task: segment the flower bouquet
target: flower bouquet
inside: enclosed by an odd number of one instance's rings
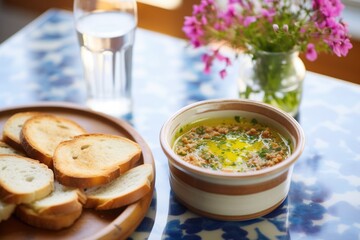
[[[259,100],[275,105],[292,114],[296,114],[301,97],[302,83],[305,73],[305,69],[301,61],[298,57],[298,52],[305,52],[306,58],[311,61],[315,61],[319,52],[331,52],[340,57],[345,56],[352,47],[349,37],[347,26],[339,17],[344,7],[340,0],[260,0],[256,1],[246,0],[230,0],[224,4],[219,4],[223,1],[201,0],[200,4],[193,7],[193,15],[185,18],[183,29],[191,44],[196,48],[216,42],[218,46],[202,56],[202,60],[205,64],[204,72],[209,73],[215,60],[222,62],[224,66],[219,73],[223,79],[227,74],[226,68],[232,63],[232,59],[222,54],[220,50],[222,46],[228,46],[235,50],[237,56],[239,52],[244,52],[252,58],[251,73],[245,73],[240,76],[239,84],[241,97],[250,98],[254,97]],[[243,64],[239,67],[244,69],[247,64]]]

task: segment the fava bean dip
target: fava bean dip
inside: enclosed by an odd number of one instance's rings
[[[258,122],[255,118],[252,119],[236,116],[232,118],[214,119],[202,120],[183,127],[179,130],[175,138],[174,147],[175,152],[185,161],[197,166],[217,170],[231,172],[245,172],[257,170],[272,166],[286,159],[291,153],[291,145],[290,140],[286,140],[282,135],[275,130],[265,125]]]

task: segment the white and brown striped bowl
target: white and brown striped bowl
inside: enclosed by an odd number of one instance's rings
[[[168,159],[170,174],[170,183],[177,199],[194,212],[212,218],[224,220],[247,220],[262,216],[272,211],[284,201],[289,191],[293,166],[303,151],[304,145],[304,133],[297,121],[289,115],[278,109],[263,103],[245,100],[222,99],[216,100],[203,101],[185,107],[174,114],[162,127],[160,135],[160,141],[162,148]],[[210,170],[193,165],[181,159],[173,150],[174,137],[181,127],[196,120],[232,116],[237,115],[248,117],[254,117],[277,130],[287,138],[292,140],[293,146],[292,154],[285,160],[271,167],[255,171],[242,173],[234,173]]]

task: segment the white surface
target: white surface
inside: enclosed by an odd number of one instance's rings
[[[226,216],[237,216],[253,214],[270,208],[285,198],[289,190],[290,183],[289,178],[276,187],[265,191],[253,194],[243,195],[225,195],[210,193],[196,189],[175,178],[173,174],[171,180],[172,187],[176,195],[185,202],[197,209],[214,214]]]

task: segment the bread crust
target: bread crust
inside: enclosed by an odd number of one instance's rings
[[[10,146],[17,150],[19,150],[23,151],[23,148],[20,142],[18,145],[18,143],[8,136],[7,135],[3,135],[3,136],[2,140]]]
[[[145,185],[143,185],[135,191],[131,193],[113,198],[108,200],[88,197],[86,204],[83,206],[86,208],[94,208],[97,210],[107,210],[111,209],[118,208],[131,204],[139,200],[148,193],[151,189],[150,183]]]
[[[23,134],[23,132],[22,131],[20,135],[21,143],[22,147],[28,156],[34,159],[38,160],[46,165],[50,168],[52,169],[53,165],[52,164],[52,157],[44,154],[32,146],[30,142]]]
[[[55,205],[51,207],[43,209],[41,209],[36,213],[40,216],[54,215],[69,214],[77,210],[78,206],[77,208],[78,203],[82,204],[77,200],[79,199],[75,199],[70,202],[67,202],[60,205]]]
[[[20,137],[20,131],[16,137],[13,132],[11,130],[12,125],[17,125],[19,124],[15,122],[20,118],[24,118],[26,120],[21,122],[22,126],[25,122],[25,121],[29,119],[35,116],[43,114],[39,112],[20,112],[11,116],[5,123],[3,129],[3,141],[9,145],[17,150],[23,151],[23,148],[21,144]],[[17,126],[15,127],[19,127],[21,126]]]
[[[29,203],[36,200],[40,199],[46,196],[52,192],[54,188],[54,177],[51,178],[47,184],[40,188],[35,191],[31,192],[24,193],[20,193],[15,190],[11,189],[9,189],[9,186],[4,183],[0,177],[0,199],[7,203],[19,204],[22,203]],[[31,162],[39,165],[44,171],[48,171],[49,175],[50,175],[54,176],[52,170],[48,168],[45,164],[43,164],[36,160],[25,157],[14,155],[0,155],[0,158],[13,157],[22,159],[25,161]]]
[[[6,143],[2,141],[0,141],[0,155],[8,155],[10,154],[23,156],[25,157],[26,155],[21,148],[21,150],[19,150],[14,148]]]
[[[37,136],[32,135],[31,132],[36,125],[37,122],[42,121],[46,121],[50,124],[66,124],[71,127],[74,132],[65,139],[61,140],[58,143],[62,141],[68,140],[69,137],[74,137],[74,136],[86,133],[85,129],[84,129],[79,125],[75,122],[69,119],[59,117],[47,114],[40,114],[42,115],[35,116],[27,120],[24,124],[22,130],[20,134],[20,139],[21,145],[24,150],[29,157],[36,159],[42,162],[52,169],[53,167],[53,152],[55,149],[55,147],[51,153],[46,152],[38,146],[38,140]],[[53,141],[52,137],[54,137],[54,135],[58,135],[58,132],[54,132],[47,135],[48,141]]]
[[[108,173],[108,174],[103,176],[83,177],[78,177],[70,176],[65,173],[63,173],[55,168],[54,167],[54,172],[56,180],[60,182],[64,185],[67,186],[81,188],[87,188],[91,187],[98,186],[111,182],[111,181],[119,176],[120,176],[120,171],[117,169],[112,172]]]
[[[45,208],[37,209],[35,210],[31,203],[28,205],[26,204],[28,207],[33,209],[39,216],[48,215],[56,215],[72,213],[78,209],[78,203],[82,204],[83,206],[86,202],[87,198],[85,194],[82,190],[78,189],[76,189],[72,190],[76,192],[76,197],[75,197],[69,201],[60,203],[61,204],[55,204],[51,206]]]
[[[15,210],[16,205],[14,204],[12,204],[6,203],[0,200],[0,222],[3,221],[7,220],[12,214]]]
[[[151,171],[147,174],[145,179],[136,179],[133,181],[140,181],[138,187],[132,191],[125,194],[120,194],[117,196],[109,198],[104,197],[100,197],[96,194],[91,194],[91,193],[87,195],[87,201],[84,207],[87,208],[94,208],[97,210],[107,210],[122,207],[133,203],[139,200],[143,197],[149,192],[151,191],[151,184],[154,177],[153,172],[152,165],[148,164],[137,166],[140,167],[151,167]],[[105,186],[101,186],[106,189],[106,184]],[[87,194],[86,190],[84,194]],[[124,183],[119,182],[122,184]]]
[[[22,194],[18,193],[14,193],[2,186],[1,187],[1,182],[0,184],[0,197],[4,202],[9,203],[17,204],[24,203],[29,203],[47,196],[47,195],[51,193],[53,188],[53,184],[52,183],[43,188],[31,193],[26,193]]]
[[[76,220],[81,216],[82,212],[82,203],[76,202],[73,211],[67,213],[59,214],[39,214],[32,209],[25,205],[19,205],[16,209],[15,213],[18,218],[24,222],[32,226],[45,229],[54,230],[58,230],[69,227],[69,226],[73,225]]]
[[[110,182],[118,177],[125,172],[132,168],[137,162],[141,156],[141,150],[140,146],[136,143],[126,138],[118,136],[105,134],[84,134],[75,137],[71,140],[60,143],[56,149],[53,157],[55,178],[62,184],[68,186],[82,188],[88,188],[102,185]],[[100,171],[94,168],[92,174],[88,175],[71,173],[68,165],[65,161],[71,160],[69,156],[65,157],[62,151],[71,152],[73,147],[76,146],[76,142],[78,141],[90,139],[97,139],[100,138],[105,139],[107,138],[116,139],[120,141],[125,141],[133,146],[136,146],[137,150],[133,153],[129,159],[123,160],[105,170]],[[87,161],[85,158],[81,160]],[[80,161],[78,158],[76,161]],[[79,164],[79,169],[81,169]]]

